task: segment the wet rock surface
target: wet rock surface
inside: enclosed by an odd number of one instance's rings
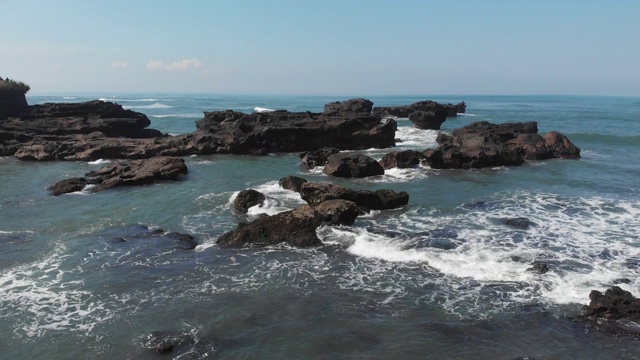
[[[266,198],[264,194],[253,189],[248,189],[240,192],[236,197],[234,201],[234,208],[239,212],[245,214],[247,213],[249,208],[257,205],[262,206]]]
[[[85,178],[74,178],[62,180],[58,182],[49,188],[53,196],[81,190],[87,185],[93,185],[90,192],[98,192],[117,187],[128,186],[137,186],[149,184],[159,181],[177,181],[181,175],[187,174],[188,170],[183,159],[172,157],[154,157],[154,158],[142,160],[135,160],[128,163],[116,163],[107,165],[97,170],[87,173]]]
[[[459,129],[454,130],[452,135],[439,134],[436,140],[439,145],[438,151],[432,151],[424,162],[432,168],[446,168],[463,169],[502,166],[514,166],[521,165],[526,160],[540,160],[554,158],[579,158],[580,150],[563,135],[555,132],[547,133],[548,140],[538,134],[537,122],[517,123],[493,124],[486,122],[476,122]]]
[[[346,178],[361,178],[370,176],[383,175],[384,173],[384,168],[374,159],[368,156],[362,154],[342,153],[330,155],[327,159],[323,172],[331,176]]]

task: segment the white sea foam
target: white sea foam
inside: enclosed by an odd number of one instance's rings
[[[444,275],[448,280],[462,284],[472,282],[481,287],[503,286],[508,289],[510,299],[520,301],[545,300],[558,304],[589,302],[587,296],[592,289],[605,289],[619,279],[627,279],[630,283],[618,285],[629,290],[637,289],[640,285],[640,249],[637,245],[640,238],[634,229],[640,228],[640,204],[596,198],[562,198],[554,195],[523,193],[505,194],[497,199],[495,206],[462,206],[457,214],[446,216],[416,216],[415,212],[387,218],[376,216],[374,233],[371,228],[323,228],[318,233],[323,242],[344,246],[348,252],[361,258],[408,264],[425,264]],[[454,234],[449,240],[454,246],[448,250],[427,245],[414,246],[441,237],[442,228]],[[505,218],[524,216],[534,223],[529,230],[514,229],[504,224]],[[547,274],[538,274],[527,270],[535,260],[544,263],[551,267]],[[383,229],[394,229],[390,234]]]
[[[202,116],[201,112],[200,114],[195,113],[193,114],[173,114],[155,115],[151,115],[151,117],[156,118],[198,118],[202,117]]]
[[[103,159],[99,159],[97,160],[88,162],[89,165],[102,165],[107,164],[113,162],[110,160]]]
[[[429,148],[437,148],[436,138],[438,134],[438,130],[425,130],[407,126],[400,126],[396,133],[396,138],[400,140],[396,145],[399,150],[413,149],[422,150]]]
[[[168,105],[157,102],[156,103],[149,105],[136,105],[138,106],[128,105],[122,107],[125,109],[153,109],[168,108],[172,108],[173,106]]]
[[[68,100],[78,99],[76,97],[72,96],[64,96],[63,99]]]
[[[64,270],[63,262],[70,255],[63,255],[66,251],[60,244],[52,253],[39,261],[4,270],[0,275],[0,315],[7,309],[9,314],[18,314],[25,315],[9,321],[13,321],[14,333],[30,337],[39,337],[50,331],[77,331],[89,334],[96,325],[113,317],[113,313],[105,308],[104,304],[96,300],[91,293],[83,289],[83,284],[81,280],[70,280],[70,274],[78,270]]]
[[[457,116],[462,116],[475,117],[480,116],[475,114],[469,113],[457,113]]]
[[[253,110],[258,113],[267,113],[272,112],[277,110],[273,109],[262,107],[255,107]]]
[[[305,203],[300,197],[299,193],[289,190],[283,189],[277,181],[269,181],[269,182],[253,187],[253,189],[264,194],[266,198],[264,204],[260,205],[256,205],[248,209],[248,216],[257,216],[261,214],[274,215],[278,213],[290,210]],[[230,197],[228,203],[232,205],[240,191],[236,191]]]

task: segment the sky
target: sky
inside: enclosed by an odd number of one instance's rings
[[[84,92],[147,92],[245,94],[368,95],[509,94],[550,94],[640,96],[640,1],[630,0],[297,0],[155,0],[0,0],[0,75],[30,84],[33,93]]]

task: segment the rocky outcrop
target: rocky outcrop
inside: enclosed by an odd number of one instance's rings
[[[640,299],[636,298],[628,291],[626,291],[615,285],[603,293],[593,289],[589,295],[590,303],[583,308],[583,315],[592,318],[617,319],[626,319],[634,321],[640,321]]]
[[[25,93],[18,89],[7,89],[2,87],[3,80],[4,79],[0,78],[0,121],[9,117],[16,116],[20,116],[28,112],[28,105],[26,99]]]
[[[359,213],[358,207],[354,202],[340,199],[324,201],[314,208],[323,222],[329,223],[335,225],[352,225],[355,221]]]
[[[260,155],[278,152],[296,152],[316,150],[325,147],[333,147],[345,150],[352,150],[372,148],[385,148],[393,146],[397,124],[392,119],[382,123],[380,117],[364,113],[360,114],[342,114],[330,115],[305,112],[294,113],[286,111],[276,111],[268,113],[257,113],[247,114],[231,111],[205,112],[205,117],[196,123],[198,131],[209,136],[210,146],[215,153],[247,154]]]
[[[118,163],[110,164],[99,169],[85,174],[86,178],[75,178],[63,180],[53,185],[50,189],[53,195],[60,195],[66,193],[80,190],[87,185],[94,185],[89,191],[94,192],[106,190],[114,187],[144,185],[163,180],[177,180],[180,175],[187,174],[188,170],[183,160],[179,158],[169,157],[153,157],[155,158],[140,160],[135,160],[128,163]]]
[[[385,169],[396,168],[412,168],[418,166],[425,157],[422,153],[417,151],[411,150],[405,150],[398,152],[392,152],[385,155],[379,162],[381,166]]]
[[[258,205],[263,206],[266,199],[265,195],[253,189],[248,189],[240,192],[236,197],[234,201],[234,208],[239,212],[245,214],[247,213],[249,208]]]
[[[206,112],[204,118],[196,122],[196,131],[178,136],[167,136],[156,130],[148,129],[150,122],[146,116],[109,102],[95,101],[80,103],[47,104],[32,106],[18,116],[0,120],[0,156],[15,156],[21,160],[46,160],[84,161],[101,159],[143,159],[155,156],[182,156],[221,153],[264,155],[270,153],[311,151],[326,147],[350,150],[373,148],[386,148],[394,145],[397,124],[392,120],[383,121],[380,116],[371,114],[371,102],[364,99],[353,99],[346,102],[327,104],[327,113],[277,111],[247,114],[233,111]],[[18,101],[11,101],[14,106]]]
[[[384,174],[384,168],[374,159],[365,155],[349,153],[337,153],[329,156],[323,170],[323,172],[331,176],[346,178],[360,178]]]
[[[318,246],[322,244],[316,234],[316,229],[322,222],[321,218],[314,209],[309,206],[304,206],[299,208],[274,215],[261,217],[250,223],[240,223],[235,230],[227,233],[218,238],[217,243],[223,247],[265,246],[278,244],[283,242],[296,247],[307,247]]]
[[[303,152],[299,154],[303,167],[310,170],[318,166],[324,166],[326,163],[329,156],[341,152],[336,148],[324,147],[317,150]]]
[[[439,134],[436,140],[439,145],[439,152],[432,151],[424,162],[432,168],[461,168],[465,169],[498,166],[507,166],[520,165],[526,160],[538,160],[554,158],[579,158],[580,149],[576,147],[564,136],[553,131],[548,135],[548,140],[537,134],[537,122],[519,123],[493,124],[486,122],[477,122],[453,131],[453,135]]]
[[[309,181],[306,180],[306,179],[294,176],[288,176],[288,177],[280,179],[279,181],[279,185],[283,188],[289,190],[291,190],[299,193],[303,184]]]
[[[350,189],[327,183],[316,183],[308,182],[303,184],[300,192],[302,199],[312,206],[317,206],[326,201],[340,199],[354,202],[359,208],[361,212],[367,212],[370,210],[384,210],[398,208],[408,204],[409,196],[406,192],[396,192],[391,190],[383,189],[375,191],[359,190]]]
[[[357,114],[361,113],[370,114],[372,110],[373,104],[370,100],[361,98],[356,98],[340,102],[336,101],[331,103],[325,104],[323,114],[327,115],[346,114]]]
[[[415,111],[409,114],[408,118],[416,128],[420,129],[431,130],[439,130],[443,122],[446,121],[446,116],[447,115],[443,116],[434,111]]]

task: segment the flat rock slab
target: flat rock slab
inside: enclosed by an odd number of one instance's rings
[[[188,170],[186,165],[183,159],[174,157],[155,157],[148,159],[131,161],[130,163],[120,163],[110,164],[95,171],[90,172],[86,174],[86,178],[76,178],[66,179],[58,182],[49,188],[54,196],[81,190],[87,185],[96,185],[91,188],[91,192],[96,192],[105,190],[116,187],[127,186],[136,186],[150,184],[157,181],[173,181],[178,180],[179,176],[187,174]]]

